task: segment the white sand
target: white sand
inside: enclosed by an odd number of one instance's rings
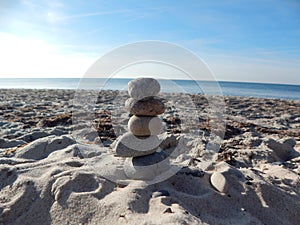
[[[236,98],[228,98],[228,128],[217,160],[204,168],[201,161],[205,155],[205,136],[207,131],[203,131],[200,136],[186,136],[182,133],[182,149],[189,149],[190,165],[180,170],[176,174],[161,182],[150,185],[137,181],[127,183],[122,167],[124,159],[114,157],[109,147],[100,147],[99,136],[87,132],[85,145],[76,144],[71,132],[73,127],[66,116],[50,125],[43,125],[43,118],[70,113],[72,108],[69,101],[72,97],[72,91],[50,91],[0,90],[1,125],[0,142],[0,224],[7,225],[28,224],[32,225],[63,224],[220,224],[300,224],[300,160],[299,156],[300,148],[300,124],[299,101],[289,101]],[[227,185],[226,193],[220,193],[210,183],[210,176],[215,172],[221,172],[226,179]],[[169,149],[175,141],[170,136],[169,143],[164,143],[164,148]],[[115,138],[107,137],[101,140],[108,145]],[[120,185],[110,180],[122,179]],[[126,125],[126,118],[122,117],[124,121],[119,123]],[[107,92],[106,99],[113,93]],[[161,190],[165,194],[156,194]],[[165,112],[166,117],[172,113]]]

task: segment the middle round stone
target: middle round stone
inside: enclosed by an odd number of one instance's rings
[[[156,135],[160,134],[163,130],[163,124],[161,119],[155,116],[156,117],[137,116],[133,115],[129,120],[128,123],[128,128],[131,132],[133,134],[137,136],[143,136]]]

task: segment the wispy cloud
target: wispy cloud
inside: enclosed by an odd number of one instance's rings
[[[58,18],[61,20],[67,20],[81,18],[92,17],[104,15],[121,14],[126,14],[131,12],[131,10],[125,9],[120,9],[122,10],[105,11],[92,12],[88,13],[79,14],[71,15],[60,17]]]

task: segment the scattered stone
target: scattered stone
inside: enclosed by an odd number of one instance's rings
[[[211,176],[210,181],[213,187],[218,191],[222,193],[226,193],[227,191],[227,183],[226,179],[222,173],[218,172],[214,172]]]
[[[157,98],[151,97],[149,98],[145,98],[140,100],[136,100],[132,98],[129,98],[125,103],[125,107],[128,111],[131,114],[139,116],[155,116],[164,113],[165,109],[164,103],[159,99]]]
[[[137,100],[152,96],[156,96],[159,93],[160,89],[160,85],[158,81],[152,78],[138,78],[133,80],[128,83],[128,94],[133,98]]]
[[[163,129],[163,124],[161,119],[157,117],[136,116],[135,115],[131,117],[128,122],[128,128],[132,133],[133,134],[137,136],[142,136],[157,135],[161,133]]]

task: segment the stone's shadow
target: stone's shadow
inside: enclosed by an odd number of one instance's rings
[[[149,202],[151,198],[152,189],[154,189],[150,186],[148,186],[144,188],[138,188],[133,191],[136,193],[136,199],[128,203],[129,207],[133,212],[138,213],[147,213],[149,210]]]

